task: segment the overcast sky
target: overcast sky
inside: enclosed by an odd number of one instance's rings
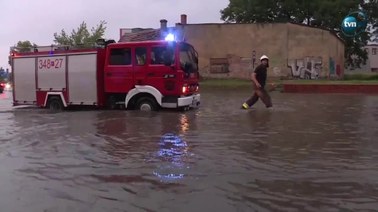
[[[0,0],[0,7],[1,11],[0,22],[1,29],[0,34],[0,66],[4,67],[9,67],[8,62],[9,48],[14,45],[20,40],[29,40],[39,45],[51,45],[53,42],[53,34],[64,29],[69,33],[78,27],[82,21],[86,22],[89,29],[95,26],[103,19],[107,22],[106,38],[119,39],[119,28],[145,27],[158,28],[160,24],[159,20],[164,18],[168,20],[168,26],[174,26],[174,24],[180,21],[180,14],[187,14],[188,18],[188,23],[220,23],[220,10],[224,8],[228,5],[229,0],[133,0],[67,0],[63,1],[41,0]]]

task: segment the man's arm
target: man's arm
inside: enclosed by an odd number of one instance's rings
[[[257,81],[256,76],[256,72],[253,72],[251,78],[252,80],[259,89],[261,86],[259,82]]]

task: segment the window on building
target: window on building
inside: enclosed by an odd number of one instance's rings
[[[109,65],[131,65],[131,49],[129,48],[114,48],[110,50],[110,58]]]
[[[229,63],[227,58],[210,58],[210,73],[229,73]]]
[[[138,65],[142,66],[146,64],[147,50],[145,47],[138,47],[137,49],[136,47],[135,53],[135,57],[137,65]]]
[[[377,48],[372,48],[372,55],[377,55]]]

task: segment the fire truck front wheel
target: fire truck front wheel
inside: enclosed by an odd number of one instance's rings
[[[64,107],[64,106],[60,98],[61,97],[55,96],[51,96],[53,97],[49,97],[48,103],[47,106],[50,110],[55,111],[62,111]]]
[[[157,111],[158,109],[158,105],[154,98],[148,97],[142,97],[137,101],[136,105],[136,109],[142,111]]]

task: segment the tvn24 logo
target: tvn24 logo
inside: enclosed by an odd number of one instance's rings
[[[368,22],[368,20],[366,14],[360,11],[356,11],[349,14],[343,19],[341,26],[341,30],[345,36],[349,37],[353,37],[358,35],[366,30]]]

